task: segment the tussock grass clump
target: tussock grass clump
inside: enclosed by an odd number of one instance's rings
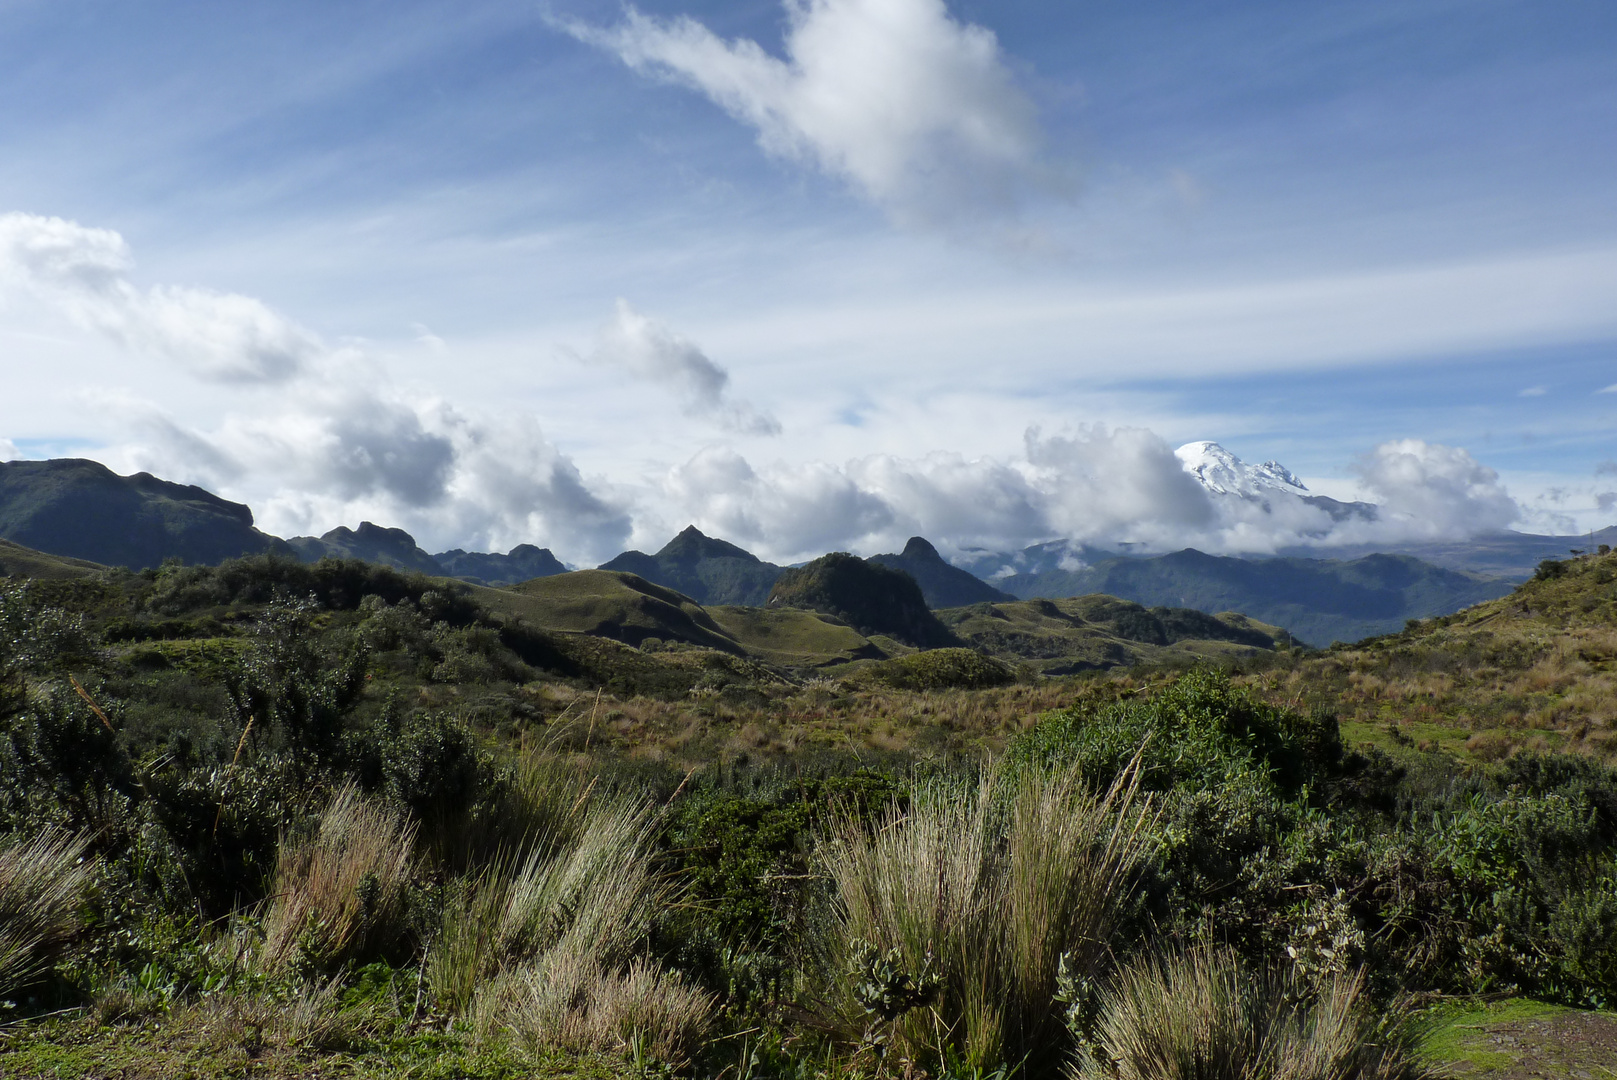
[[[0,996],[39,979],[74,938],[79,930],[77,911],[79,900],[93,873],[93,863],[85,858],[88,839],[51,827],[28,839],[16,840],[0,851]]]
[[[527,858],[496,860],[476,876],[463,881],[457,897],[448,905],[441,934],[428,961],[428,979],[439,1000],[454,1010],[466,1009],[483,981],[554,950],[572,948],[581,956],[606,965],[623,962],[640,942],[652,918],[671,895],[669,884],[655,875],[652,863],[655,835],[654,815],[650,805],[628,798],[598,798],[589,805],[577,826],[562,834],[536,839]]]
[[[501,859],[465,883],[446,912],[441,936],[428,960],[427,977],[438,1002],[453,1011],[470,1013],[475,1027],[485,1033],[505,1028],[531,1049],[556,1044],[579,1050],[634,1047],[664,1060],[680,1062],[696,1050],[715,1016],[716,1001],[641,954],[652,920],[674,897],[674,887],[654,870],[657,817],[649,802],[625,796],[589,796],[586,790],[567,806],[556,800],[548,819],[556,831],[530,837],[526,857]]]
[[[622,973],[611,973],[575,948],[553,949],[539,960],[505,977],[499,987],[503,1019],[532,1050],[556,1045],[577,1051],[633,1049],[675,1066],[687,1062],[704,1040],[717,1012],[717,1000],[688,984],[682,977],[645,958],[635,958]]]
[[[339,790],[323,813],[316,835],[304,840],[283,840],[277,860],[273,897],[265,922],[264,965],[271,972],[298,963],[326,971],[348,960],[371,957],[393,950],[406,932],[405,895],[416,828],[390,810],[364,799],[352,784]]]
[[[854,977],[850,996],[873,1024],[869,1036],[889,1036],[913,1060],[957,1057],[974,1068],[1023,1063],[1032,1070],[1049,1066],[1065,1039],[1055,997],[1064,956],[1068,970],[1084,976],[1098,968],[1145,851],[1147,812],[1135,802],[1133,769],[1102,798],[1089,793],[1076,769],[1025,769],[1014,778],[984,781],[974,792],[938,782],[915,792],[907,814],[894,813],[871,834],[849,821],[829,848],[824,862],[839,899],[836,945]]]
[[[1338,978],[1313,995],[1292,975],[1246,968],[1233,952],[1200,947],[1166,959],[1143,959],[1124,968],[1103,993],[1094,1038],[1067,1073],[1071,1080],[1417,1080],[1431,1074],[1414,1053],[1415,1037],[1397,1023],[1399,1016],[1377,1018],[1363,999],[1362,977]]]

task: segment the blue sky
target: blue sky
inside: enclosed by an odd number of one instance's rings
[[[253,505],[265,527],[287,535],[370,519],[413,529],[430,548],[546,543],[577,564],[660,543],[689,521],[780,559],[829,549],[888,550],[914,530],[953,546],[1016,546],[1058,536],[1259,551],[1296,541],[1296,522],[1200,514],[1162,464],[1177,444],[1212,438],[1250,461],[1279,458],[1319,492],[1418,507],[1420,486],[1459,494],[1448,512],[1386,533],[1413,536],[1498,527],[1503,488],[1523,529],[1575,531],[1616,521],[1617,350],[1617,8],[1597,2],[1079,3],[853,0],[606,3],[206,3],[0,0],[0,451],[13,457],[78,453],[207,485]],[[1404,468],[1378,468],[1396,442]]]

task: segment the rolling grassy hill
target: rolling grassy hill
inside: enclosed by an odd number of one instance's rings
[[[1523,749],[1575,749],[1602,757],[1617,757],[1617,553],[1545,563],[1534,577],[1509,594],[1450,615],[1411,624],[1401,632],[1299,659],[1287,669],[1252,677],[1278,699],[1331,704],[1354,735],[1382,744],[1445,750],[1490,761]]]

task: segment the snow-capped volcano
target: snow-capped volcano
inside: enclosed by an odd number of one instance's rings
[[[1273,509],[1270,499],[1277,494],[1298,499],[1303,503],[1325,511],[1333,520],[1340,521],[1352,517],[1375,520],[1378,509],[1372,504],[1360,502],[1347,503],[1310,493],[1299,478],[1278,462],[1271,460],[1258,465],[1250,465],[1217,443],[1203,440],[1185,444],[1174,451],[1183,468],[1213,493],[1261,502],[1266,509]]]
[[[1278,462],[1271,460],[1258,465],[1250,465],[1217,443],[1205,440],[1188,443],[1178,448],[1175,453],[1185,469],[1211,491],[1223,494],[1259,497],[1268,492],[1279,491],[1295,495],[1308,495],[1308,490],[1301,480]]]

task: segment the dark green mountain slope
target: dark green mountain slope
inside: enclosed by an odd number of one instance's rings
[[[694,526],[689,526],[653,556],[634,550],[625,552],[598,568],[604,570],[631,573],[684,594],[703,604],[721,605],[763,606],[783,568],[763,561],[738,546],[719,539],[707,537]]]
[[[445,570],[434,558],[419,547],[412,536],[403,529],[381,527],[367,521],[361,523],[357,530],[341,526],[318,537],[293,537],[288,542],[305,562],[315,562],[322,558],[352,558],[436,576],[444,576]]]
[[[1025,598],[1105,593],[1145,605],[1193,608],[1205,612],[1235,611],[1284,628],[1301,640],[1317,646],[1400,630],[1406,620],[1447,614],[1510,592],[1510,583],[1437,567],[1411,556],[1378,554],[1350,561],[1285,558],[1254,560],[1214,556],[1188,549],[1154,558],[1112,558],[1081,569],[1012,576],[1000,582],[1008,591]]]
[[[438,553],[432,556],[448,575],[477,584],[494,586],[514,584],[533,579],[564,573],[567,569],[548,548],[542,549],[530,544],[520,544],[506,554],[469,552],[459,549]]]
[[[160,565],[165,559],[177,558],[187,563],[213,563],[245,554],[288,551],[285,542],[254,529],[252,511],[198,487],[167,482],[144,472],[122,477],[98,462],[81,459],[0,462],[0,537],[39,551],[103,564],[140,569]]]
[[[768,606],[805,608],[837,617],[867,636],[887,635],[911,645],[927,648],[957,645],[958,641],[928,608],[918,583],[906,573],[844,553],[831,553],[797,568],[783,570],[769,596]]]
[[[919,585],[929,607],[939,609],[1017,599],[1011,595],[994,588],[968,572],[948,563],[926,539],[917,536],[909,539],[901,554],[877,554],[867,561],[909,573]]]

